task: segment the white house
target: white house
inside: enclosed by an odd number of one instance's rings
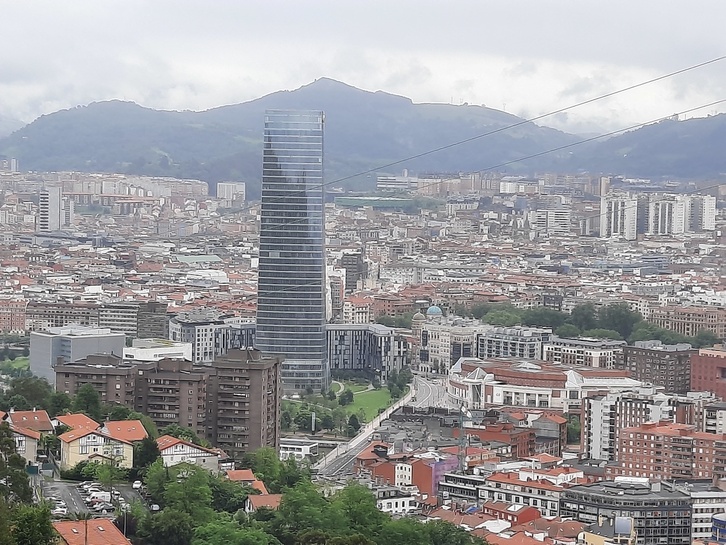
[[[157,443],[164,465],[168,467],[183,463],[193,464],[214,472],[219,471],[219,464],[222,457],[220,451],[209,449],[169,435],[165,435],[157,439]]]

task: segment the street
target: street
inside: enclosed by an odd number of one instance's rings
[[[412,401],[407,405],[422,408],[433,406],[443,408],[456,408],[449,400],[444,384],[446,380],[446,376],[441,376],[436,378],[426,377],[417,374],[414,378],[414,383],[416,387],[416,401]]]

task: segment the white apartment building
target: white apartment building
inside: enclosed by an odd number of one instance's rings
[[[530,211],[528,219],[530,227],[534,233],[535,238],[547,235],[560,236],[567,236],[571,233],[572,219],[572,210],[565,208],[559,208],[555,209],[545,209]]]
[[[526,359],[541,360],[543,344],[549,342],[553,332],[550,328],[518,327],[496,327],[488,330],[479,335],[477,340],[476,357],[483,359],[510,357]]]
[[[622,347],[628,343],[623,341],[589,338],[562,338],[555,335],[551,337],[550,342],[543,344],[542,351],[542,359],[556,363],[562,363],[570,365],[583,366],[609,369],[613,368],[618,357],[622,352]]]
[[[635,240],[637,235],[638,199],[630,194],[618,193],[613,193],[601,198],[600,221],[600,236],[604,238],[623,238],[627,240]]]

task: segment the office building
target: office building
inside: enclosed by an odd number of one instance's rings
[[[168,358],[185,360],[188,361],[193,361],[193,352],[191,343],[174,342],[165,338],[151,339],[137,339],[132,339],[132,346],[124,348],[123,356],[125,360],[140,362],[150,362]]]
[[[356,290],[359,282],[363,282],[366,278],[368,273],[368,265],[362,250],[349,250],[343,252],[340,262],[340,266],[345,269],[345,289],[346,293],[351,293]]]
[[[691,545],[691,520],[692,508],[689,496],[677,490],[672,489],[658,482],[652,484],[645,480],[616,480],[573,486],[561,492],[559,500],[561,517],[568,517],[580,522],[595,524],[601,519],[612,519],[626,514],[633,519],[637,545]]]
[[[66,362],[74,362],[92,354],[110,354],[121,356],[125,345],[125,335],[121,333],[115,333],[108,329],[77,326],[71,326],[62,328],[51,328],[47,331],[41,332],[30,332],[30,369],[36,375],[46,379],[52,384],[56,382],[53,368],[61,357]]]
[[[662,307],[653,307],[650,312],[649,322],[668,330],[690,337],[695,336],[702,330],[711,331],[720,339],[726,339],[726,309],[717,307],[683,306],[666,306]]]
[[[227,347],[226,333],[237,318],[230,314],[225,314],[215,309],[201,307],[191,311],[179,313],[169,320],[169,339],[173,341],[192,344],[192,361],[199,364],[204,363],[211,363],[217,355],[222,354]]]
[[[282,394],[281,371],[281,359],[276,356],[267,356],[256,350],[230,350],[227,354],[216,359],[212,365],[213,372],[210,391],[214,393],[208,398],[208,413],[210,417],[207,434],[213,444],[221,448],[232,457],[264,447],[269,447],[280,450],[280,423]]]
[[[571,234],[572,228],[572,210],[564,208],[546,209],[542,209],[531,211],[528,218],[530,226],[536,239],[547,235],[556,236],[567,236]]]
[[[265,113],[258,288],[256,347],[265,353],[284,355],[282,378],[285,389],[289,391],[320,390],[329,386],[330,374],[326,356],[326,296],[323,205],[323,137],[324,115],[318,111],[284,111],[272,110]]]
[[[685,394],[691,390],[690,383],[691,366],[690,361],[693,354],[698,353],[690,344],[684,343],[669,345],[665,345],[658,341],[636,341],[633,346],[623,346],[615,364],[616,368],[628,370],[632,377],[640,381],[663,387],[667,393]]]

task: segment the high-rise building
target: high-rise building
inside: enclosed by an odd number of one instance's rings
[[[62,199],[61,188],[57,187],[44,188],[40,189],[39,200],[39,204],[37,220],[37,232],[50,232],[59,230],[61,226],[62,208]]]
[[[317,391],[328,387],[330,376],[326,353],[326,297],[323,201],[323,137],[324,113],[319,111],[290,111],[270,110],[265,113],[258,289],[256,347],[265,353],[285,355],[282,370],[283,387],[288,391],[299,391],[311,388]]]
[[[600,223],[600,236],[605,238],[616,237],[623,238],[627,240],[635,240],[637,235],[638,199],[628,194],[615,193],[601,198]]]
[[[244,204],[246,196],[246,184],[243,182],[219,182],[216,187],[217,198],[223,201],[222,206],[230,208]]]

